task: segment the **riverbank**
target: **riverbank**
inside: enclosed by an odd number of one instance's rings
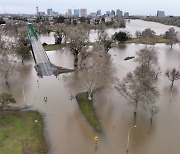
[[[168,44],[172,42],[172,40],[161,38],[163,37],[157,37],[154,39],[150,39],[144,40],[146,39],[133,38],[126,41],[125,43],[129,44],[133,43],[138,44],[148,44],[153,45],[159,43],[161,43]],[[178,43],[178,41],[173,41],[174,43]]]
[[[76,95],[76,99],[80,108],[80,109],[85,116],[89,123],[93,126],[95,130],[100,132],[101,130],[101,126],[98,118],[97,117],[96,112],[95,114],[95,109],[93,105],[93,102],[92,101],[88,99],[88,93],[86,92],[82,92],[84,93],[80,93]]]
[[[5,154],[9,154],[13,153],[18,154],[26,154],[30,153],[37,154],[43,154],[47,153],[47,146],[44,135],[43,124],[43,119],[41,115],[37,112],[30,111],[26,112],[20,111],[18,112],[4,112],[3,115],[1,113],[0,122],[0,153]]]
[[[45,51],[51,51],[58,50],[63,49],[61,48],[65,45],[53,44],[49,44],[51,45],[45,45],[44,47]]]
[[[129,44],[133,43],[138,44],[147,44],[152,45],[162,43],[166,44],[170,44],[172,41],[172,40],[161,38],[163,37],[158,36],[154,39],[150,39],[146,40],[145,39],[133,38],[128,40],[122,43]],[[63,48],[64,47],[66,47],[67,43],[66,45],[64,44],[59,45],[55,44],[50,44],[52,45],[48,45],[44,46],[45,51],[50,51],[59,50]],[[95,42],[91,42],[86,45],[91,46],[95,44]],[[173,43],[180,43],[177,41],[173,41]]]

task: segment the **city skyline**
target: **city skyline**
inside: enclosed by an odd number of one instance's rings
[[[120,0],[119,1],[115,0],[107,1],[98,0],[100,1],[90,0],[92,1],[72,0],[62,1],[54,0],[54,2],[53,3],[47,0],[38,0],[40,1],[34,0],[29,1],[15,0],[14,1],[8,0],[1,0],[0,3],[0,13],[12,13],[16,14],[20,13],[29,14],[35,14],[36,12],[36,6],[40,7],[39,8],[39,11],[47,12],[47,9],[51,8],[55,11],[57,11],[61,14],[65,14],[69,8],[73,10],[76,9],[86,8],[88,14],[91,12],[95,12],[100,9],[102,10],[102,14],[103,14],[107,11],[115,10],[119,9],[123,11],[124,12],[129,12],[130,14],[137,15],[156,15],[157,10],[161,10],[166,12],[166,15],[174,15],[178,16],[180,15],[180,11],[178,7],[180,5],[180,1],[176,0],[171,0],[171,2],[166,0],[152,1],[145,2],[141,0],[137,0],[132,2],[132,0],[128,0],[124,1]]]

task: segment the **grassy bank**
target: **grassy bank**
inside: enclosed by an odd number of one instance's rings
[[[76,99],[80,108],[82,112],[85,116],[90,124],[94,127],[96,131],[101,131],[101,128],[100,123],[96,115],[94,106],[93,105],[92,100],[91,102],[88,98],[88,93],[84,92],[85,93],[78,93],[80,94],[76,95]]]
[[[13,113],[7,112],[0,116],[0,153],[5,154],[46,154],[47,152],[47,147],[44,136],[43,127],[43,121],[42,117],[39,113],[35,112],[15,112]]]
[[[158,37],[155,39],[149,39],[147,40],[135,38],[127,40],[126,43],[130,43],[141,44],[148,44],[152,45],[157,43],[161,43],[168,44],[172,41],[171,40],[162,38],[163,37]],[[174,42],[177,43],[179,42]]]
[[[51,45],[45,45],[44,47],[45,51],[47,51],[60,50],[63,46],[64,45],[53,44]]]

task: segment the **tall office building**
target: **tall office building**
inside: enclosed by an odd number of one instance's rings
[[[97,12],[97,16],[101,16],[101,10],[100,8]]]
[[[83,17],[87,17],[87,9],[80,9],[80,16]]]
[[[106,11],[106,15],[110,16],[109,15],[112,13],[110,11]]]
[[[70,9],[68,9],[67,14],[68,17],[71,17],[72,15],[72,10]]]
[[[165,17],[165,12],[163,11],[157,11],[157,17]]]
[[[113,10],[111,10],[111,15],[114,16],[115,16],[115,11]]]
[[[124,15],[126,17],[128,17],[129,16],[129,12],[125,12]]]
[[[47,14],[48,16],[52,16],[53,11],[51,10],[53,9],[47,9]]]
[[[118,9],[116,11],[116,16],[118,17],[122,17],[123,16],[123,12]]]
[[[79,17],[79,9],[74,9],[74,15],[75,17]]]

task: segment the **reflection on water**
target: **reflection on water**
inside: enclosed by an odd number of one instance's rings
[[[11,92],[15,97],[19,105],[27,104],[28,105],[33,105],[33,109],[38,109],[41,113],[45,114],[44,118],[45,122],[45,132],[50,148],[50,153],[55,154],[91,154],[95,153],[100,154],[121,154],[126,153],[127,137],[128,129],[133,126],[134,121],[133,116],[133,107],[126,104],[126,100],[121,97],[114,89],[106,89],[105,91],[96,93],[94,103],[103,128],[103,133],[98,135],[100,136],[96,149],[93,137],[97,135],[86,120],[79,109],[76,100],[70,96],[76,92],[72,89],[69,89],[64,82],[64,79],[70,74],[65,74],[61,75],[57,78],[53,76],[50,77],[38,78],[34,69],[34,63],[32,59],[19,69],[18,73],[12,77],[9,78],[9,86],[7,87],[3,79],[0,79],[0,92],[5,91]],[[157,104],[160,108],[160,112],[154,116],[152,125],[150,124],[150,113],[139,109],[137,116],[137,128],[132,129],[130,135],[129,153],[136,154],[176,154],[180,153],[179,143],[180,141],[180,122],[180,105],[178,100],[180,99],[179,89],[180,85],[180,81],[175,82],[175,85],[173,91],[173,98],[171,103],[169,103],[170,91],[169,93],[170,82],[164,75],[167,68],[178,67],[180,66],[180,52],[178,44],[171,50],[169,50],[169,46],[161,44],[155,45],[155,47],[159,53],[159,61],[161,69],[161,75],[157,83],[158,88],[160,91],[160,98]],[[136,51],[145,47],[142,45],[129,44],[123,49],[114,48],[110,50],[112,61],[117,70],[116,73],[119,78],[123,78],[127,72],[134,70],[136,64],[133,60],[125,61],[123,59],[128,56],[135,56]],[[52,62],[56,63],[58,65],[70,68],[73,67],[73,61],[67,52],[55,51],[53,52],[47,52]],[[24,83],[25,101],[22,92],[22,86]],[[44,96],[48,98],[47,103],[43,100]]]

